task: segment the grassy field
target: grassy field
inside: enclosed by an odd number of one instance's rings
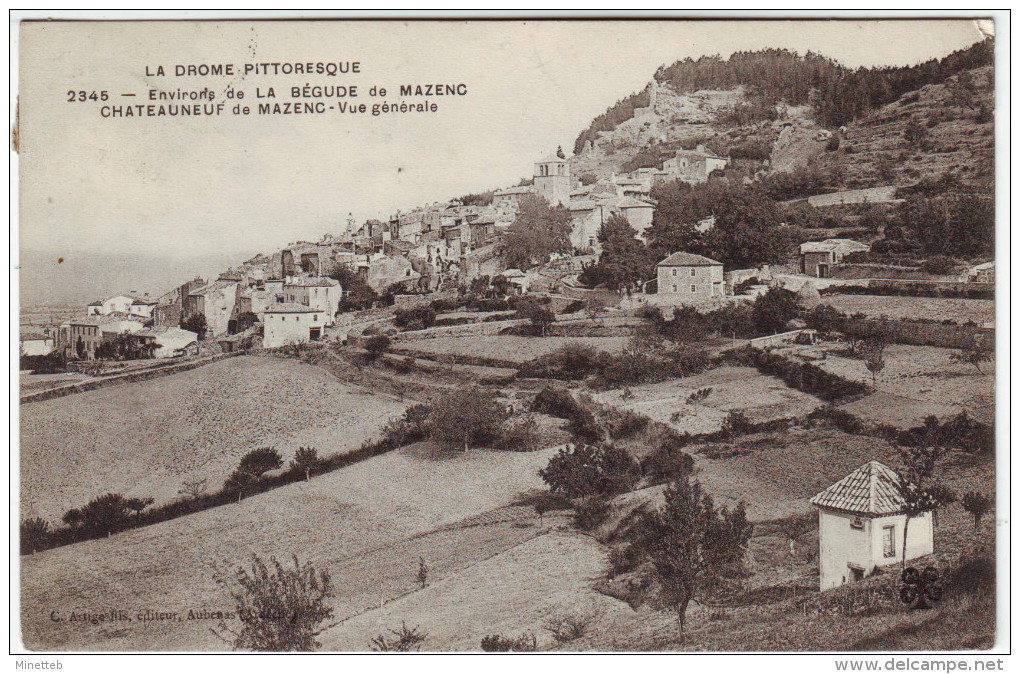
[[[298,361],[272,358],[240,357],[220,361],[194,370],[142,382],[128,383],[20,407],[22,516],[40,516],[56,524],[65,511],[106,492],[121,492],[128,496],[153,497],[158,504],[175,498],[183,480],[207,479],[209,491],[218,490],[243,453],[257,446],[275,446],[287,461],[299,446],[315,446],[322,455],[352,450],[374,436],[389,417],[400,415],[404,405],[383,397],[353,393],[326,372]]]
[[[823,303],[830,305],[842,312],[849,314],[862,313],[869,317],[886,317],[892,319],[928,319],[940,321],[949,320],[962,324],[971,321],[981,325],[995,323],[995,304],[994,300],[859,295],[827,295],[822,298]]]
[[[588,345],[601,350],[614,353],[622,350],[629,341],[630,337],[527,337],[506,335],[479,337],[443,337],[432,339],[403,342],[398,343],[399,348],[430,356],[453,355],[484,358],[488,356],[501,360],[524,364],[553,351],[565,345],[578,343]]]
[[[762,374],[753,368],[726,366],[713,369],[695,376],[658,383],[630,387],[629,398],[623,389],[608,391],[594,396],[601,402],[628,409],[648,416],[654,420],[670,423],[679,430],[694,434],[718,431],[730,411],[742,411],[754,422],[805,414],[822,404],[820,399],[787,387],[780,379]],[[687,403],[688,396],[703,388],[712,388],[711,394],[703,403],[696,405]],[[671,420],[676,412],[680,414],[676,421]]]
[[[982,364],[982,373],[971,365],[953,361],[954,350],[935,347],[903,345],[896,344],[886,347],[884,354],[885,366],[877,378],[877,395],[849,404],[848,409],[868,420],[900,426],[916,426],[930,413],[942,418],[954,415],[964,410],[986,423],[994,418],[995,394],[994,362]],[[820,367],[843,377],[871,385],[872,379],[862,360],[841,355],[845,344],[825,344],[809,348],[795,347],[783,350],[789,353],[820,353],[821,349],[827,352],[825,360],[813,361]]]
[[[336,618],[343,619],[412,590],[419,555],[425,556],[437,582],[442,576],[489,557],[538,534],[537,519],[516,510],[508,517],[489,517],[481,524],[476,517],[508,505],[518,494],[540,486],[537,470],[547,462],[552,450],[527,453],[482,451],[446,453],[413,446],[299,483],[179,519],[21,558],[23,640],[29,648],[53,650],[230,650],[208,631],[216,622],[186,619],[188,610],[228,610],[232,604],[215,577],[247,561],[253,553],[287,559],[293,554],[328,570],[337,581]],[[70,611],[103,611],[113,608],[126,611],[133,618],[146,609],[177,613],[182,620],[88,624],[69,622]],[[54,622],[50,616],[55,609],[66,622]]]
[[[541,628],[548,617],[581,610],[598,614],[598,620],[613,620],[616,615],[626,616],[631,610],[625,605],[592,589],[592,579],[605,572],[605,550],[592,538],[563,528],[525,541],[505,551],[461,570],[433,584],[344,622],[323,636],[324,650],[364,650],[372,638],[404,623],[428,635],[421,648],[428,651],[467,650],[479,651],[482,638],[490,633],[516,637],[527,632],[533,633],[542,649],[554,645],[553,638]]]

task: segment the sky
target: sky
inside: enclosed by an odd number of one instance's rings
[[[578,133],[616,101],[645,86],[659,66],[687,57],[778,47],[827,55],[848,66],[909,65],[967,47],[983,37],[973,21],[659,21],[515,22],[66,22],[22,24],[20,39],[20,228],[22,304],[82,302],[129,289],[159,293],[195,274],[210,274],[255,254],[340,231],[350,212],[357,222],[472,192],[511,185],[532,172],[532,163],[562,146],[569,152]],[[465,83],[467,96],[434,98],[438,112],[378,116],[345,114],[168,118],[102,118],[101,106],[148,103],[148,90],[213,90],[217,102],[257,106],[256,91],[274,87],[278,102],[290,102],[290,86],[358,86],[357,103],[373,104],[370,87],[385,87],[392,103],[401,84]],[[205,77],[172,77],[174,65],[359,61],[361,73],[329,77],[317,75]],[[110,91],[111,101],[67,102],[69,91]],[[229,85],[246,92],[243,102],[223,96]],[[150,75],[160,65],[171,75]]]

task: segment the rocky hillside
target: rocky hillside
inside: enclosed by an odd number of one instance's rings
[[[941,84],[929,84],[919,90],[905,94],[897,100],[846,126],[838,150],[824,155],[820,160],[821,170],[834,172],[846,187],[866,187],[894,184],[900,187],[913,185],[924,179],[934,179],[948,172],[967,184],[991,193],[994,170],[994,138],[993,134],[994,80],[992,66],[986,66],[954,75]]]
[[[615,104],[578,137],[571,168],[575,176],[600,178],[646,166],[658,166],[679,147],[691,148],[702,142],[715,152],[733,157],[728,175],[755,180],[805,169],[815,177],[808,181],[825,190],[893,185],[904,189],[949,173],[965,184],[991,192],[994,167],[993,113],[994,67],[984,64],[991,44],[981,44],[943,59],[908,68],[869,72],[862,76],[830,63],[832,86],[841,90],[856,112],[846,125],[830,121],[843,104],[816,89],[804,91],[796,66],[785,63],[784,55],[744,55],[742,59],[759,59],[790,80],[767,88],[739,84],[744,61],[720,62],[714,71],[701,72],[697,63],[669,79],[661,71],[647,88]],[[690,89],[698,84],[715,84],[720,88]]]
[[[656,92],[648,107],[634,109],[634,116],[610,130],[597,131],[594,138],[584,143],[571,162],[571,172],[578,176],[592,175],[599,178],[633,169],[634,162],[646,165],[661,164],[661,159],[672,155],[677,147],[691,148],[700,143],[708,144],[718,151],[723,151],[728,144],[721,135],[730,129],[725,114],[744,101],[744,88],[729,90],[703,90],[685,94],[677,94],[667,87],[655,84],[648,87]]]

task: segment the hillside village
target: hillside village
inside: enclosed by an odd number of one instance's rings
[[[991,44],[984,43],[916,74],[919,84],[835,124],[817,91],[770,100],[761,87],[716,75],[716,85],[690,89],[700,66],[674,64],[583,132],[574,148],[535,158],[521,182],[357,223],[348,215],[339,230],[240,262],[212,279],[191,279],[155,297],[128,290],[94,302],[66,320],[22,328],[22,636],[31,649],[224,649],[201,620],[158,631],[100,622],[71,631],[25,607],[64,604],[86,612],[102,601],[221,613],[229,601],[201,563],[213,557],[244,566],[252,554],[309,560],[333,577],[332,626],[317,637],[323,650],[932,650],[987,647],[994,640],[995,292]],[[654,542],[672,538],[703,547],[684,553],[713,560],[683,593],[669,583],[670,551]],[[153,577],[127,590],[110,579],[144,572]],[[901,595],[938,577],[938,596]],[[684,506],[694,514],[680,522],[669,514]]]

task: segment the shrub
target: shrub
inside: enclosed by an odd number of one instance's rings
[[[536,397],[532,406],[533,411],[569,420],[567,430],[574,436],[575,440],[585,443],[596,443],[602,440],[605,434],[601,425],[592,410],[588,406],[582,405],[568,390],[545,387]]]
[[[568,643],[576,640],[586,635],[596,623],[600,617],[598,612],[593,610],[585,611],[569,611],[554,614],[544,622],[543,628],[551,634],[557,643]]]
[[[403,622],[400,630],[389,629],[392,638],[382,634],[371,640],[371,650],[381,652],[408,652],[419,651],[423,642],[427,637],[427,633],[420,632],[418,626],[409,629]]]
[[[436,320],[437,316],[437,311],[430,306],[425,305],[408,308],[399,308],[395,310],[394,317],[394,324],[399,327],[406,330],[418,330],[432,327]]]
[[[988,513],[992,506],[992,501],[986,496],[976,491],[972,491],[964,494],[961,504],[965,511],[972,515],[974,522],[974,529],[977,530],[984,515]]]
[[[374,362],[389,348],[391,341],[386,335],[376,335],[368,338],[365,342],[364,347],[366,349],[369,362]]]
[[[519,302],[517,311],[520,318],[524,318],[530,321],[532,326],[539,330],[541,335],[545,336],[548,328],[556,319],[555,313],[542,303],[529,297],[525,297]]]
[[[667,351],[665,355],[673,364],[673,373],[679,377],[686,377],[695,375],[710,369],[712,365],[711,357],[706,350],[689,346],[683,346],[678,348]]]
[[[674,480],[686,475],[692,474],[694,466],[693,458],[682,449],[689,440],[689,436],[680,436],[673,434],[668,434],[661,438],[652,452],[642,462],[641,466],[643,474],[650,479],[657,482]]]
[[[639,351],[629,351],[608,358],[593,383],[596,387],[605,389],[616,388],[626,385],[663,381],[669,376],[669,369],[661,359]]]
[[[481,642],[481,647],[484,652],[533,652],[537,650],[537,639],[533,633],[527,632],[515,638],[507,637],[503,637],[500,635],[486,635]]]
[[[591,346],[579,343],[568,343],[526,365],[521,371],[525,376],[571,380],[583,379],[600,371],[608,357],[606,353]]]
[[[321,646],[316,637],[331,625],[325,623],[334,615],[328,600],[335,595],[329,575],[324,571],[317,572],[311,563],[300,564],[296,556],[292,557],[293,569],[286,568],[272,557],[268,564],[253,554],[251,571],[239,566],[234,575],[235,587],[231,592],[238,618],[242,626],[240,632],[232,632],[224,623],[220,623],[220,637],[231,642],[235,650],[249,650],[275,652],[312,651]],[[224,634],[234,637],[229,640]]]
[[[310,479],[310,473],[318,469],[321,463],[318,456],[317,451],[314,447],[305,447],[301,446],[295,453],[294,457],[290,463],[290,469],[304,474],[306,481]]]
[[[44,547],[47,541],[50,531],[49,523],[41,518],[36,517],[22,520],[19,527],[19,538],[21,554],[33,554],[38,550]]]
[[[547,466],[539,471],[540,476],[553,492],[561,493],[570,498],[582,498],[594,495],[610,496],[627,490],[635,484],[640,476],[640,466],[626,450],[612,445],[568,444],[551,458]]]
[[[504,424],[499,436],[495,441],[495,446],[499,449],[509,451],[526,452],[533,451],[539,447],[541,438],[535,417],[531,413],[514,420],[509,420]]]

